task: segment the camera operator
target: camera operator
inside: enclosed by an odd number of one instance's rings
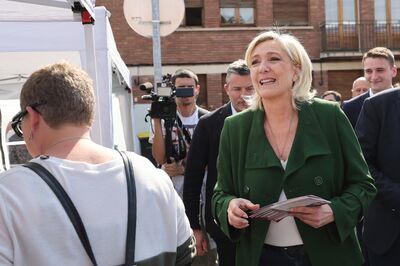
[[[176,97],[175,100],[177,108],[176,117],[172,127],[171,138],[174,151],[180,148],[178,146],[180,140],[183,139],[186,145],[186,152],[188,151],[194,129],[198,122],[199,118],[208,111],[197,106],[196,104],[196,100],[200,90],[199,80],[196,74],[187,69],[178,69],[171,78],[171,81],[177,91],[181,88],[193,87],[193,96],[189,97]],[[152,144],[152,154],[155,160],[167,173],[170,177],[178,194],[182,199],[186,155],[184,159],[177,161],[173,158],[166,158],[165,135],[166,135],[164,123],[161,119],[156,118],[152,118],[152,133],[148,141]]]

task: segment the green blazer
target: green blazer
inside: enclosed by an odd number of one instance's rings
[[[228,202],[234,198],[246,198],[256,204],[263,206],[276,202],[283,188],[288,198],[311,194],[330,200],[335,219],[335,221],[316,230],[295,218],[296,223],[312,265],[317,266],[356,266],[362,264],[363,259],[355,232],[355,226],[376,193],[375,187],[354,132],[349,122],[337,104],[316,99],[309,103],[300,104],[298,127],[288,160],[285,172],[264,133],[264,110],[248,110],[226,119],[221,136],[218,164],[218,178],[212,200],[213,215],[224,233],[237,243],[236,265],[258,265],[269,222],[254,220],[250,220],[250,226],[245,229],[236,229],[229,225],[227,215]]]

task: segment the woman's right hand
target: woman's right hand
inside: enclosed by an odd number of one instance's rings
[[[242,229],[247,227],[248,225],[249,227],[248,216],[246,212],[246,211],[251,210],[251,211],[256,210],[260,208],[260,204],[254,204],[250,201],[246,199],[240,198],[235,198],[237,199],[232,199],[229,203],[227,211],[228,213],[228,220],[229,224],[238,229]]]

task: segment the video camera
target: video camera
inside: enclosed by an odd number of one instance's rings
[[[177,106],[175,102],[175,97],[192,97],[194,94],[194,87],[175,87],[171,80],[171,74],[163,75],[162,83],[158,83],[157,90],[156,92],[153,86],[149,81],[138,86],[141,90],[146,91],[149,95],[143,95],[141,98],[145,100],[152,100],[151,107],[148,111],[147,117],[163,119],[164,120],[165,136],[165,145],[166,159],[168,163],[171,163],[170,157],[174,158],[176,162],[185,158],[186,156],[186,145],[183,138],[178,138],[176,146],[172,144],[172,128],[177,118]]]
[[[152,102],[151,107],[148,115],[152,118],[158,118],[166,120],[174,119],[176,116],[176,108],[175,97],[192,97],[194,94],[194,87],[180,87],[176,88],[173,84],[171,80],[171,74],[163,75],[162,82],[157,84],[157,91],[154,91],[154,86],[149,82],[144,83],[139,86],[140,90],[145,91],[149,94],[147,95],[143,95],[141,98],[145,100],[151,100]]]

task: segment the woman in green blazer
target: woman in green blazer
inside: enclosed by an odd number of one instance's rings
[[[221,138],[218,165],[218,178],[212,200],[213,214],[224,233],[237,243],[236,265],[257,265],[280,266],[286,265],[343,266],[354,266],[361,265],[363,261],[355,231],[355,227],[376,192],[374,185],[353,130],[338,104],[314,98],[314,93],[311,89],[311,62],[303,46],[292,36],[269,31],[262,34],[253,39],[246,52],[246,60],[250,68],[253,85],[257,92],[251,109],[226,119]],[[298,207],[290,210],[290,216],[278,222],[249,219],[247,212],[275,202],[310,194],[316,195],[332,202],[316,207]]]

